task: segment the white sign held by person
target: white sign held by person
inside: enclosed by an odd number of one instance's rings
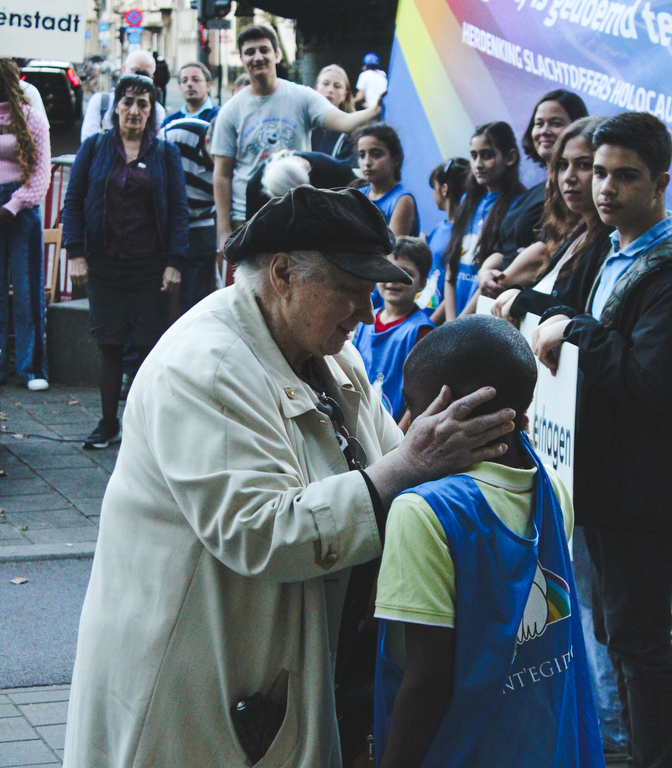
[[[84,45],[86,26],[86,0],[0,0],[0,51],[3,56],[9,56],[81,62],[84,57]]]
[[[530,433],[535,449],[545,463],[552,466],[556,469],[573,496],[573,485],[576,409],[578,369],[578,347],[564,343],[561,348],[557,373],[554,377],[548,368],[537,361],[538,378],[533,401],[528,410]],[[533,331],[537,327],[540,317],[528,313],[522,320],[520,326],[521,333],[530,343]],[[480,296],[477,307],[477,314],[489,314],[494,300]]]

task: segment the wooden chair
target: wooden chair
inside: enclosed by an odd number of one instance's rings
[[[60,287],[59,283],[61,246],[63,231],[63,225],[61,224],[56,228],[43,230],[43,237],[45,252],[45,297],[47,305],[60,298]],[[46,283],[49,276],[49,259],[48,254],[50,245],[54,245],[54,251],[51,260],[51,279],[49,287]]]

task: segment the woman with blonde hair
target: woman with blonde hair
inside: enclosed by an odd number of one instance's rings
[[[46,352],[44,341],[45,316],[42,227],[39,206],[48,189],[50,177],[50,150],[49,127],[45,116],[32,106],[20,85],[18,67],[10,58],[0,58],[0,383],[6,382],[8,375],[9,288],[13,285],[13,313],[14,317],[16,373],[20,383],[32,390],[48,389]]]
[[[348,113],[354,112],[355,108],[348,75],[343,68],[335,64],[329,64],[318,73],[314,89],[324,96],[337,108]],[[327,130],[323,128],[317,128],[312,131],[311,138],[311,148],[313,152],[320,152],[327,154],[351,167],[357,167],[357,159],[355,149],[347,134]]]

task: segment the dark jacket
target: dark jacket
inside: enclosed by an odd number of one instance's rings
[[[532,288],[523,288],[512,304],[509,312],[513,318],[521,318],[527,313],[548,317],[545,313],[557,307],[571,307],[577,314],[584,311],[594,282],[602,264],[611,249],[609,230],[605,229],[591,248],[579,258],[571,270],[565,274],[561,269],[550,294],[539,293]],[[552,271],[574,241],[570,240],[562,245],[553,256],[545,274]]]
[[[541,182],[525,192],[513,206],[508,211],[502,222],[495,251],[502,253],[504,257],[500,269],[504,270],[513,262],[521,250],[543,238],[540,228],[545,199],[545,182]]]
[[[641,256],[619,280],[599,322],[589,314],[577,315],[566,327],[563,339],[579,347],[579,364],[583,377],[578,416],[575,452],[575,506],[577,523],[608,529],[621,528],[652,532],[672,532],[672,507],[670,489],[672,470],[672,288],[672,236]]]
[[[64,240],[63,244],[71,258],[84,255],[88,259],[102,257],[106,251],[105,209],[107,182],[117,156],[114,131],[108,131],[99,139],[100,134],[92,136],[81,145],[71,171],[63,210]],[[160,141],[152,134],[152,145],[143,158],[152,179],[153,194],[156,219],[161,245],[168,265],[179,269],[188,247],[188,212],[185,181],[179,150],[173,145]]]

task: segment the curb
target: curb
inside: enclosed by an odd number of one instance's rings
[[[0,563],[27,561],[92,558],[95,552],[95,542],[81,542],[72,544],[26,545],[9,546],[0,548]]]

